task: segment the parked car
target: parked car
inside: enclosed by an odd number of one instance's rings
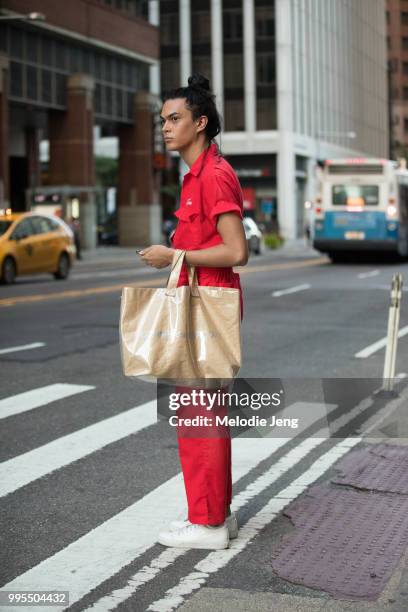
[[[45,273],[52,273],[56,279],[66,279],[75,258],[76,252],[73,233],[70,227],[61,219],[55,216],[29,212],[25,213],[11,213],[0,214],[0,277],[3,284],[12,284],[18,275]]]
[[[248,245],[249,252],[258,255],[262,252],[262,233],[255,221],[250,217],[244,217],[243,222],[244,229]]]

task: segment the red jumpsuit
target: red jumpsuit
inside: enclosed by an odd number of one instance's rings
[[[222,239],[216,228],[219,213],[236,212],[243,219],[243,195],[237,176],[228,162],[220,155],[216,144],[212,144],[197,159],[184,177],[179,208],[175,213],[179,220],[172,244],[174,248],[188,250],[206,249],[222,243]],[[178,428],[178,446],[188,505],[188,518],[193,524],[219,524],[224,522],[227,509],[231,502],[232,492],[231,461],[231,441],[229,430],[225,436],[225,430],[218,436],[193,438],[183,436]],[[218,268],[201,266],[196,268],[198,285],[230,287],[240,289],[241,320],[243,316],[243,301],[239,275],[229,267]],[[186,265],[184,263],[177,286],[188,285]]]

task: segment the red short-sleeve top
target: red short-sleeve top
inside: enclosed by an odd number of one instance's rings
[[[181,193],[179,209],[174,213],[179,221],[171,243],[174,248],[186,250],[198,250],[212,247],[222,243],[222,238],[217,229],[218,215],[222,213],[233,212],[243,219],[243,195],[239,181],[232,167],[219,153],[217,144],[213,143],[207,149],[202,152],[184,177]],[[243,314],[243,302],[239,274],[235,273],[231,267],[212,267],[196,266],[197,279],[198,285],[231,287],[240,289],[241,303],[241,318]],[[179,280],[178,286],[188,285],[187,267],[183,265]]]

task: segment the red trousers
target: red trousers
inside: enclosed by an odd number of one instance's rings
[[[192,437],[191,432],[186,434],[183,427],[177,427],[179,456],[183,475],[188,507],[188,519],[191,523],[216,525],[224,522],[227,515],[227,511],[232,499],[231,442],[229,427],[211,425],[207,427],[208,437],[202,434],[204,430],[200,426],[200,437]],[[243,317],[243,298],[238,274],[231,274],[232,282],[227,282],[221,275],[223,270],[215,269],[207,276],[198,269],[198,285],[226,286],[240,288],[241,321]],[[178,414],[192,416],[203,413],[202,409],[198,410],[188,407],[184,409],[179,409]],[[180,275],[179,285],[188,284],[188,280]],[[188,389],[176,388],[176,392],[184,392]],[[217,414],[228,414],[221,408]]]
[[[202,417],[212,420],[212,424],[189,427],[181,425],[177,426],[179,456],[184,479],[188,508],[188,519],[191,523],[216,525],[224,522],[232,496],[231,453],[231,440],[229,426],[214,424],[215,415],[228,416],[228,409],[212,410],[208,412],[201,407],[188,406],[179,408],[177,415],[179,419]],[[188,392],[186,388],[177,387],[175,392],[182,393]],[[228,391],[228,387],[223,390]]]

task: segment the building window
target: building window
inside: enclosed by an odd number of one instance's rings
[[[404,118],[404,130],[407,134],[408,132],[408,118]]]
[[[223,31],[224,39],[228,41],[238,40],[242,40],[243,35],[242,12],[239,8],[239,10],[225,10],[223,14]]]
[[[257,103],[257,121],[256,130],[269,130],[277,128],[276,111],[276,98],[258,98]]]
[[[408,12],[404,11],[402,11],[401,14],[401,23],[404,25],[408,25]]]
[[[193,55],[192,60],[192,68],[193,72],[199,72],[210,80],[210,83],[212,83],[211,64],[211,56],[199,56]]]
[[[224,104],[224,115],[225,131],[244,131],[245,127],[244,112],[244,105],[242,97],[241,99],[231,100],[233,99],[225,99]]]
[[[270,38],[274,37],[274,12],[273,8],[268,7],[256,8],[256,35],[257,39],[264,38]]]
[[[160,18],[160,39],[161,45],[170,46],[178,46],[178,42],[179,20],[178,14],[169,14],[163,13]]]
[[[23,72],[22,65],[16,62],[12,61],[10,64],[10,80],[11,84],[10,91],[11,95],[19,98],[23,97]]]
[[[210,42],[211,38],[211,16],[209,11],[197,11],[191,10],[191,27],[193,34],[193,44],[200,43]],[[174,36],[174,29],[173,31],[173,38]]]
[[[403,87],[403,98],[404,100],[408,100],[408,87]]]
[[[390,24],[390,13],[387,9],[386,14],[386,18],[387,24]]]
[[[404,50],[408,50],[408,37],[402,37],[402,47]]]
[[[393,58],[389,60],[390,71],[394,73],[398,71],[398,60],[397,58]]]
[[[408,75],[408,62],[403,62],[403,71],[404,75]]]
[[[275,56],[271,54],[257,54],[256,61],[257,83],[258,85],[267,84],[272,84],[275,80]]]
[[[178,87],[180,83],[180,69],[179,62],[178,58],[163,58],[161,61],[162,89],[165,91]]]
[[[224,84],[226,88],[231,88],[242,87],[244,83],[243,66],[243,58],[241,54],[228,54],[224,56]]]
[[[389,51],[391,48],[391,39],[389,35],[387,37],[387,47]]]
[[[395,100],[399,99],[399,89],[394,87],[394,88],[391,89],[391,97],[394,101]]]
[[[52,72],[48,70],[44,69],[41,72],[41,94],[42,100],[46,103],[51,103],[53,98],[52,87]]]

